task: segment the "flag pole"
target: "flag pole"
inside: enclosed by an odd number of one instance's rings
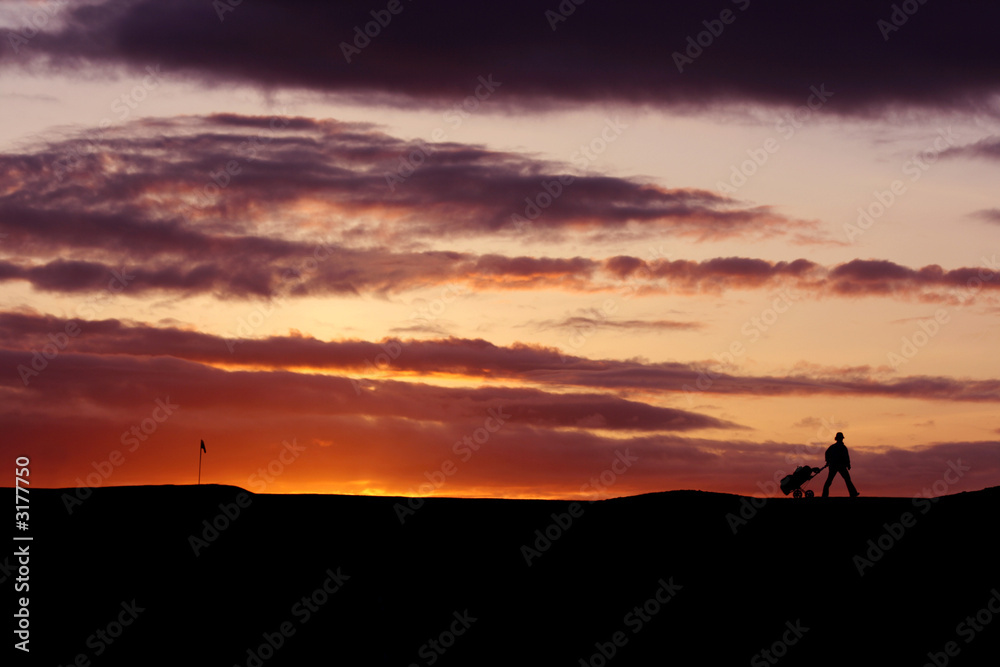
[[[199,455],[198,481],[198,485],[200,485],[201,465],[202,457],[202,453],[205,452],[205,447],[203,439],[200,444]]]

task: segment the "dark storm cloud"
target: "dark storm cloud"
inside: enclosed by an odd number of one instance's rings
[[[994,38],[1000,7],[994,2],[811,3],[788,0],[736,0],[711,3],[669,2],[543,2],[523,0],[500,3],[439,2],[303,1],[210,2],[203,0],[109,0],[69,8],[62,26],[37,35],[17,53],[6,49],[0,62],[36,57],[61,70],[88,69],[105,64],[141,67],[158,62],[167,71],[211,83],[232,82],[272,87],[302,87],[360,98],[436,102],[473,96],[482,76],[497,81],[495,96],[509,105],[536,106],[615,101],[673,105],[697,105],[720,101],[802,105],[822,86],[833,93],[829,109],[861,114],[890,104],[950,109],[979,106],[1000,87],[1000,43]]]

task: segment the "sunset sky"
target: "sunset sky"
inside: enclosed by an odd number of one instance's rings
[[[53,487],[196,483],[203,439],[202,481],[237,485],[256,492],[560,498],[600,498],[674,489],[759,494],[798,463],[822,466],[824,448],[843,430],[862,495],[937,495],[1000,485],[1000,40],[1000,5],[989,2],[820,3],[738,0],[711,3],[414,1],[0,0],[0,419],[4,460],[30,454],[34,484]]]

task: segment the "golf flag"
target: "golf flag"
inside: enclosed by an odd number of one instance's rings
[[[199,460],[198,479],[198,483],[200,486],[201,467],[201,463],[202,453],[207,453],[204,441],[202,439],[200,442]]]

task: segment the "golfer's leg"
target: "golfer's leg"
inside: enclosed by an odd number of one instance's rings
[[[828,497],[829,491],[831,485],[835,474],[835,469],[830,467],[828,476],[823,488],[822,497]]]
[[[849,492],[852,497],[858,495],[858,493],[855,487],[852,482],[849,471],[845,468],[839,471],[843,477],[846,483]]]

